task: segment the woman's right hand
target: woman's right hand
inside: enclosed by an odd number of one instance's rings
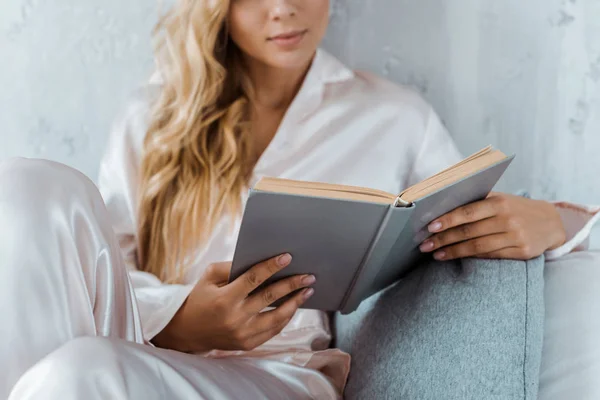
[[[233,282],[228,283],[231,263],[218,263],[210,265],[185,302],[170,322],[152,341],[156,346],[186,352],[202,352],[215,349],[222,350],[251,350],[261,345],[279,333],[290,321],[299,307],[314,293],[313,289],[307,287],[313,284],[315,280],[311,275],[294,276],[275,282],[255,293],[251,293],[273,275],[290,264],[292,258],[288,253],[256,265]],[[260,312],[273,303],[291,293],[305,287],[278,307],[268,311]]]

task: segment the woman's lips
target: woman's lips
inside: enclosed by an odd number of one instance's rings
[[[302,30],[300,31],[294,31],[281,34],[272,37],[268,39],[270,41],[274,43],[279,46],[288,48],[296,46],[302,41],[304,37],[308,30]]]

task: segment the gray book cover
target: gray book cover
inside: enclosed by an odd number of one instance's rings
[[[266,192],[251,190],[244,212],[233,260],[230,280],[234,280],[257,263],[286,252],[292,254],[293,260],[289,266],[272,277],[266,284],[289,276],[303,274],[314,274],[317,279],[314,295],[304,304],[303,308],[349,313],[355,310],[364,299],[394,283],[415,265],[421,255],[417,247],[429,236],[426,228],[430,222],[442,215],[463,205],[485,198],[496,184],[514,157],[512,156],[425,197],[406,207],[347,200]]]

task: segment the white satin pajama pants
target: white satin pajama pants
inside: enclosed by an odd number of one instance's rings
[[[49,400],[94,399],[277,399],[336,398],[335,388],[320,372],[275,361],[256,359],[212,359],[160,349],[143,344],[140,322],[129,279],[101,197],[94,184],[78,172],[65,166],[47,161],[14,159],[0,165],[0,398]]]

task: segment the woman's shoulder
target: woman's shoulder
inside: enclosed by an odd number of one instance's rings
[[[319,49],[313,67],[326,83],[331,83],[329,90],[329,99],[334,103],[341,101],[354,109],[359,107],[367,112],[375,106],[381,106],[398,113],[399,118],[409,115],[428,117],[432,109],[430,105],[418,91],[411,87],[396,83],[374,73],[363,70],[353,69],[324,49]]]
[[[362,102],[392,109],[397,112],[402,116],[412,115],[427,118],[432,111],[432,107],[428,101],[415,88],[394,82],[374,73],[362,70],[355,70],[352,82],[353,89],[361,95],[357,96]]]

